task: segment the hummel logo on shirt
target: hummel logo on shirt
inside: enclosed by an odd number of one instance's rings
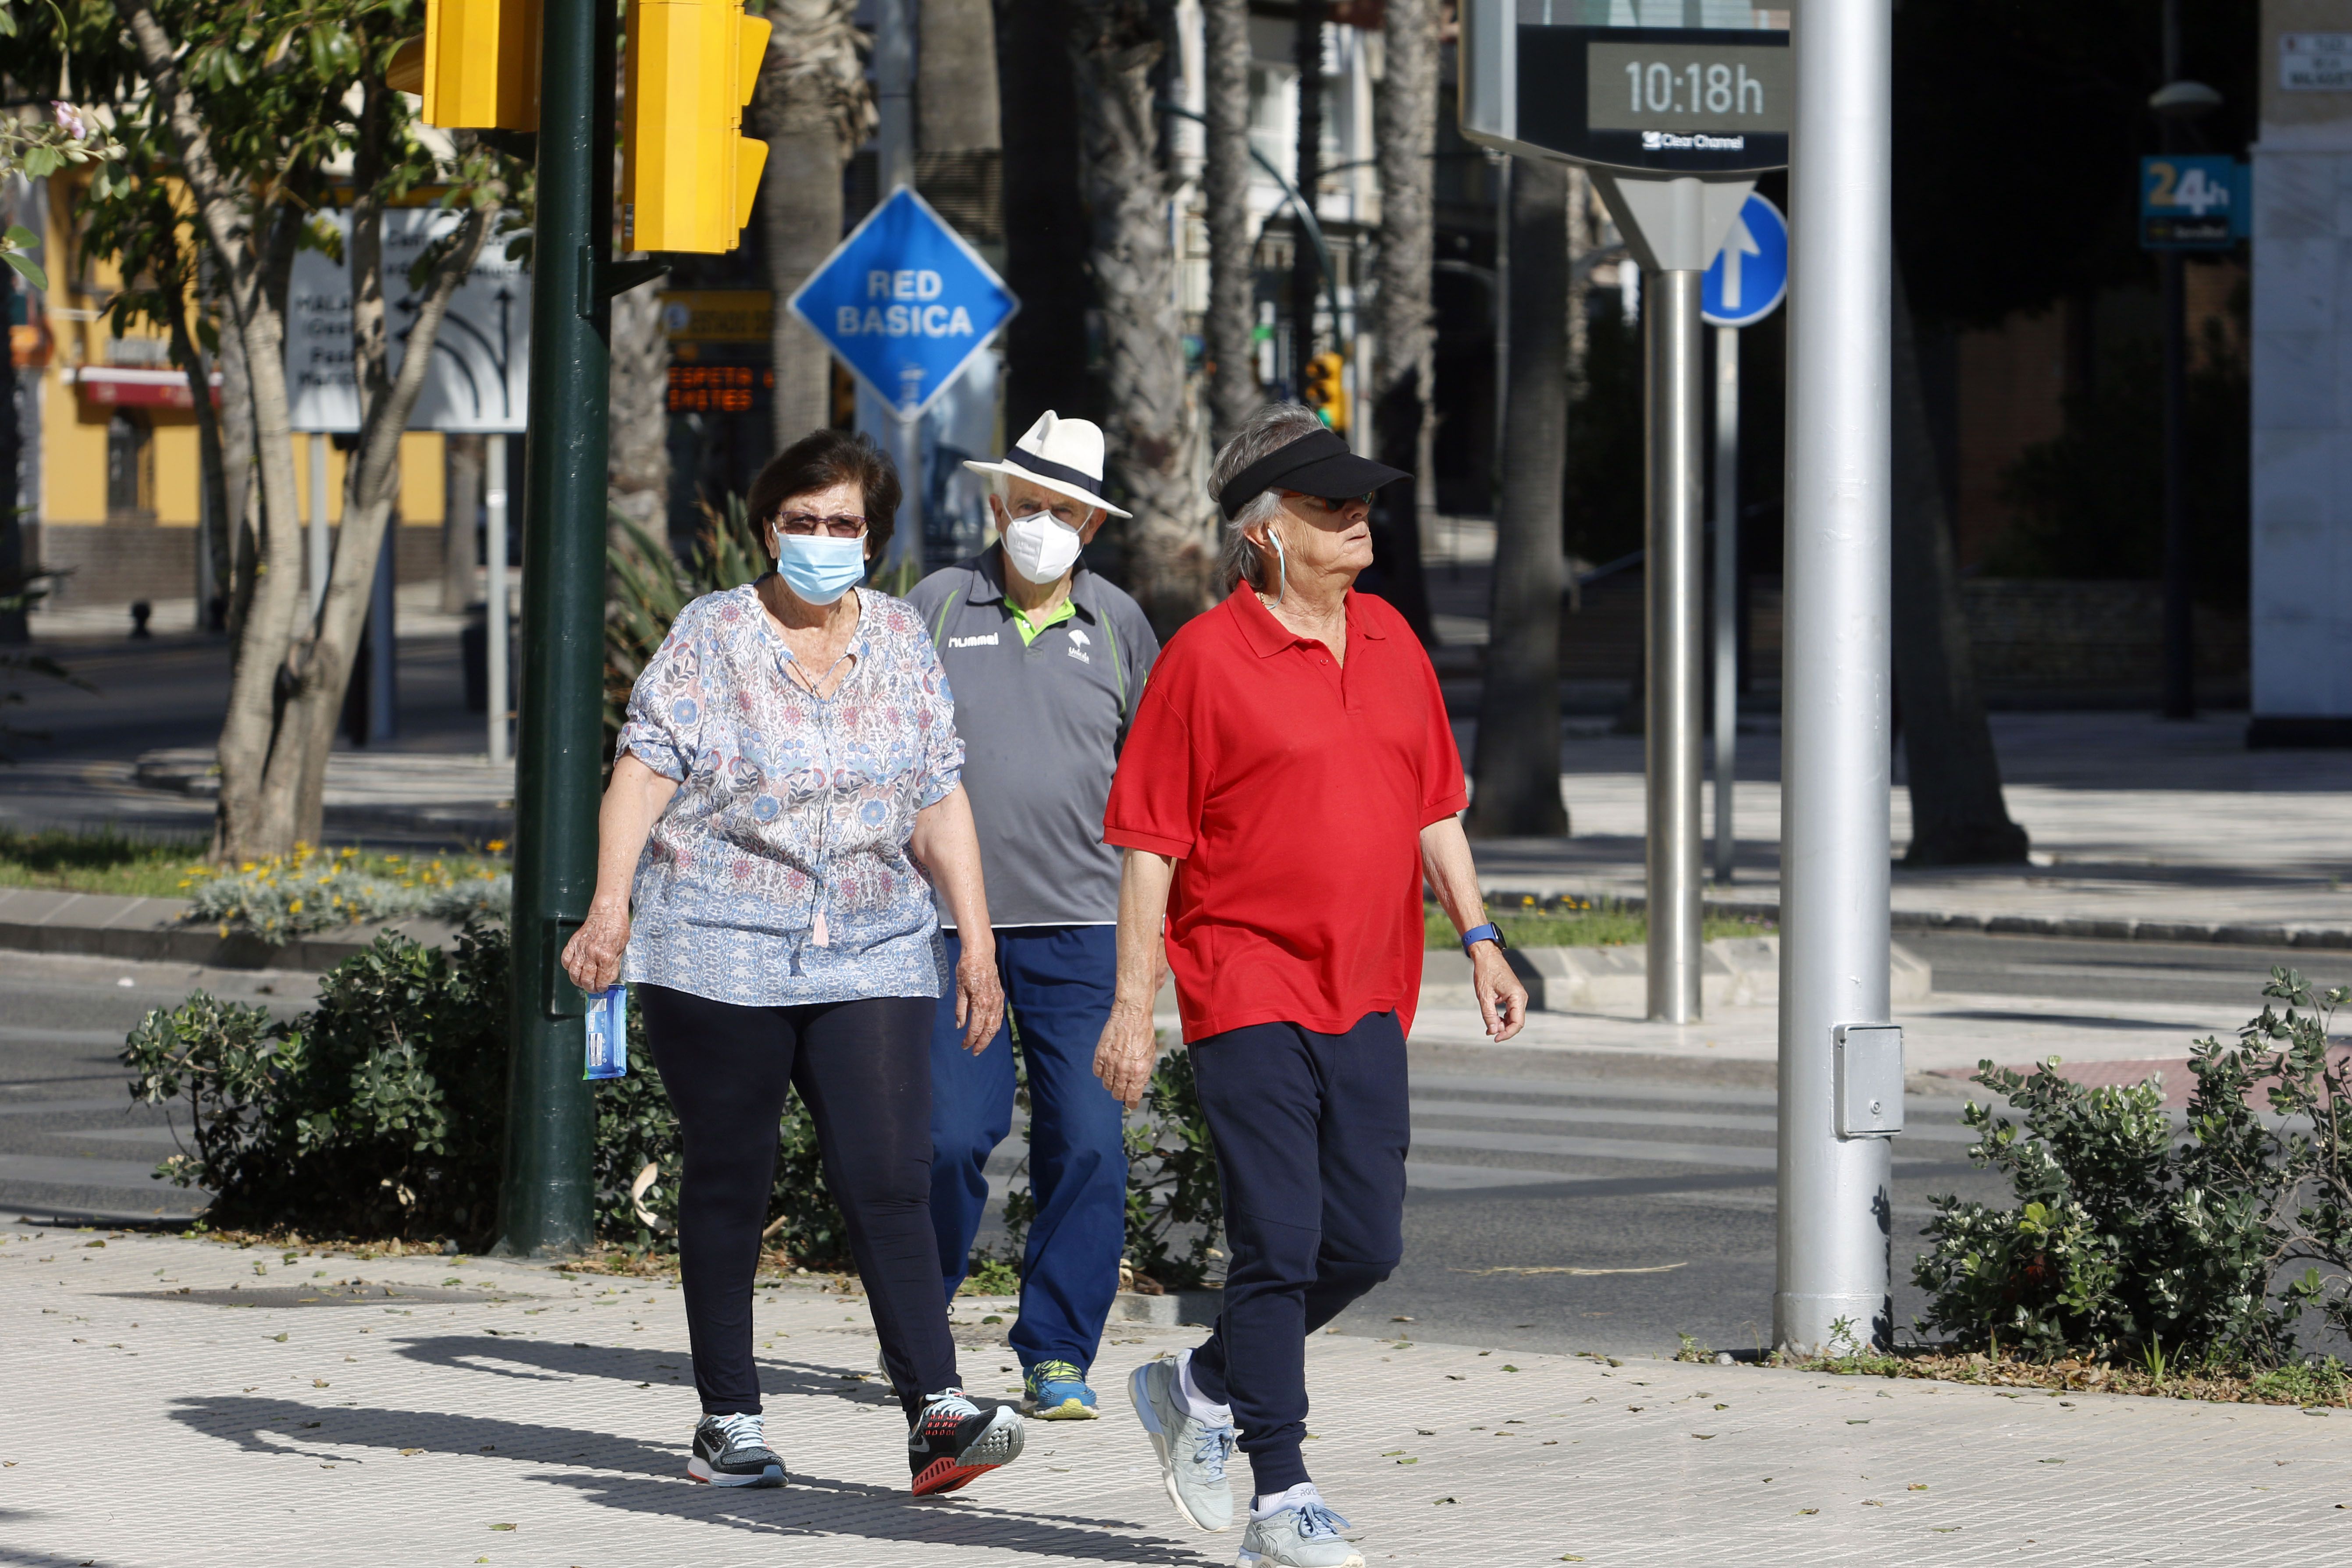
[[[1073,627],[1070,631],[1069,637],[1072,642],[1082,647],[1088,645],[1089,639],[1081,628]]]
[[[948,639],[949,646],[952,648],[978,646],[998,646],[1000,633],[992,632],[984,635],[952,637]]]

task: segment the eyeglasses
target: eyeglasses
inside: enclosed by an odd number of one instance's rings
[[[855,539],[864,535],[867,521],[862,516],[851,514],[837,514],[827,516],[795,511],[780,513],[776,521],[781,532],[789,536],[810,537],[821,532],[835,539]]]
[[[1326,513],[1337,515],[1358,504],[1369,506],[1375,498],[1377,491],[1361,495],[1335,498],[1307,495],[1303,492],[1284,490],[1280,492],[1285,498],[1311,502]]]

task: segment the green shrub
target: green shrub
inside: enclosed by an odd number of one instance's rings
[[[149,1104],[185,1100],[195,1148],[163,1162],[159,1175],[216,1194],[206,1217],[216,1225],[278,1226],[403,1238],[487,1237],[493,1222],[504,1113],[509,948],[503,930],[470,927],[448,953],[390,932],[322,977],[317,1008],[292,1023],[273,1023],[261,1008],[221,1002],[200,991],[173,1011],[154,1010],[128,1037],[121,1058],[132,1073],[131,1094]]]
[[[2331,991],[2316,1011],[2310,988],[2294,972],[2274,968],[2264,997],[2288,1004],[2283,1015],[2267,1005],[2230,1046],[2208,1037],[2191,1047],[2196,1082],[2185,1134],[2175,1130],[2156,1084],[2091,1089],[2060,1078],[2047,1062],[2029,1077],[1983,1061],[1973,1080],[2002,1095],[2022,1117],[2022,1126],[1971,1102],[1963,1117],[1980,1135],[1970,1158],[2008,1175],[2018,1203],[2010,1208],[1940,1196],[1913,1276],[1931,1299],[1920,1324],[1976,1346],[1992,1343],[2045,1356],[2079,1352],[2101,1359],[2141,1353],[2249,1367],[2278,1367],[2293,1354],[2294,1328],[2305,1310],[2317,1310],[2341,1334],[2352,1322],[2345,1289],[2352,1253],[2352,1092],[2325,1047],[2329,1015],[2348,993]],[[2310,1265],[2302,1279],[2274,1291],[2273,1281],[2298,1261]],[[2246,1100],[2265,1089],[2273,1116],[2259,1115]]]
[[[154,1010],[128,1037],[122,1056],[135,1098],[153,1104],[184,1100],[193,1122],[192,1149],[163,1161],[157,1174],[216,1194],[205,1217],[215,1226],[281,1227],[375,1238],[456,1239],[476,1251],[494,1238],[507,1091],[509,946],[504,928],[478,922],[446,953],[391,932],[323,977],[318,1008],[292,1023],[274,1023],[265,1010],[195,994],[175,1010]],[[681,1148],[675,1120],[635,1011],[631,1015],[631,1073],[594,1085],[597,1121],[593,1163],[596,1232],[600,1238],[654,1251],[674,1247]],[[814,1128],[796,1098],[785,1109],[770,1214],[781,1217],[770,1242],[804,1264],[836,1263],[847,1254],[844,1220],[824,1184]],[[655,1173],[646,1189],[632,1190],[648,1164]]]

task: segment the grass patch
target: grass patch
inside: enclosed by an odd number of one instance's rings
[[[1646,917],[1642,911],[1610,903],[1564,900],[1552,906],[1509,913],[1490,902],[1488,915],[1512,947],[1631,945],[1646,942]],[[1703,940],[1774,934],[1778,926],[1761,917],[1709,916],[1703,921]],[[1425,906],[1425,948],[1441,949],[1458,946],[1459,935],[1442,909],[1433,903]]]
[[[0,886],[142,897],[184,897],[192,879],[210,876],[211,868],[203,864],[204,839],[136,837],[110,828],[87,832],[56,829],[29,832],[0,826]]]

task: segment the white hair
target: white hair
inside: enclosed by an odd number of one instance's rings
[[[1217,501],[1226,485],[1249,467],[1307,435],[1326,427],[1314,411],[1297,404],[1268,403],[1255,409],[1218,453],[1213,463],[1208,487],[1212,501]],[[1225,526],[1220,551],[1220,576],[1229,584],[1244,580],[1259,591],[1272,591],[1266,557],[1247,537],[1249,530],[1269,524],[1281,510],[1280,496],[1269,488],[1250,500]]]

